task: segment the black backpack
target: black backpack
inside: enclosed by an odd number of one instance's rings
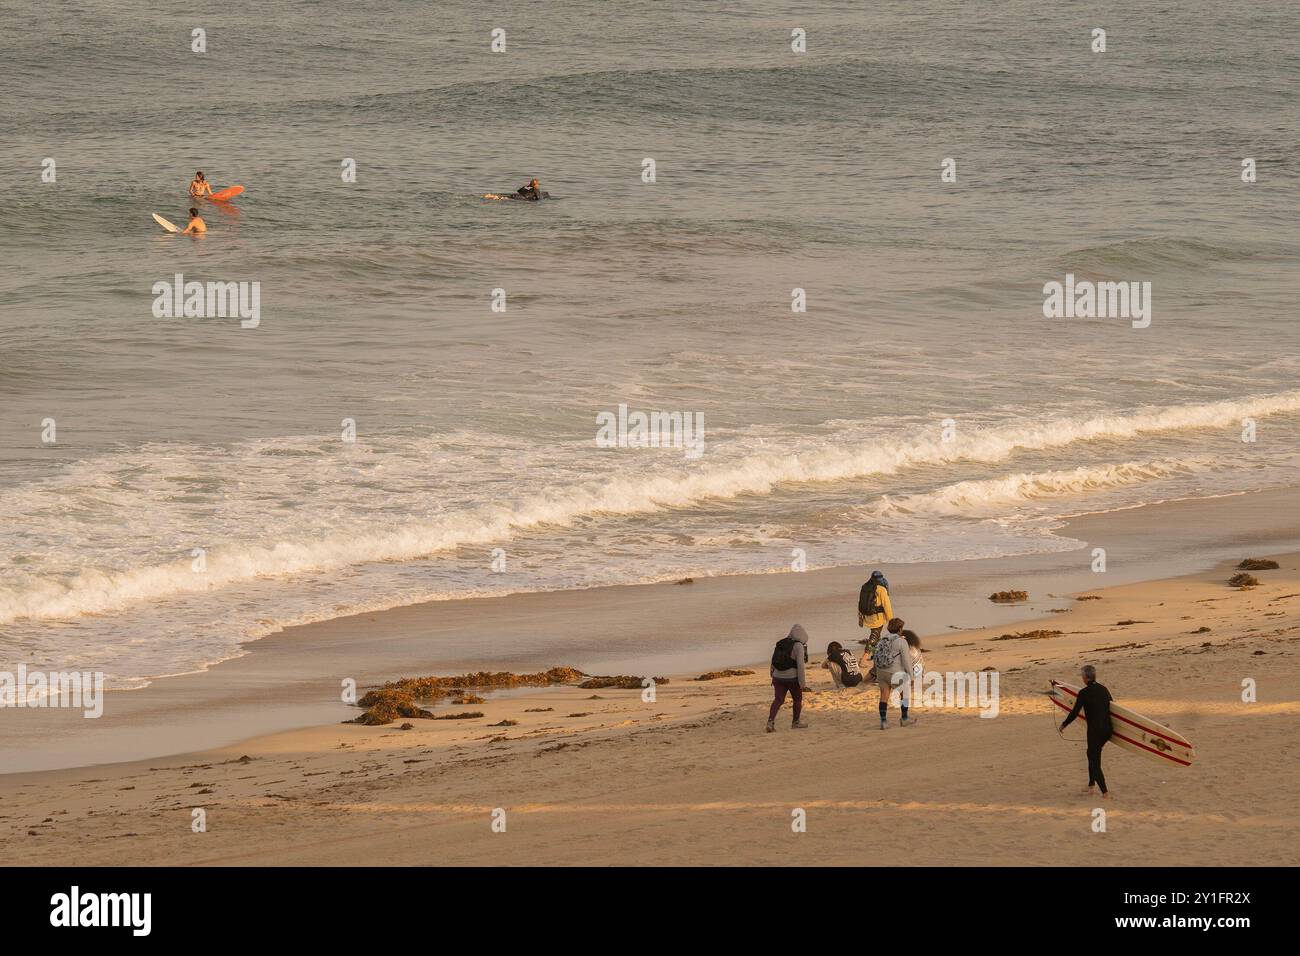
[[[772,668],[776,670],[787,670],[797,668],[798,663],[794,656],[796,641],[788,636],[776,642],[771,661]]]
[[[880,613],[883,609],[879,602],[877,581],[870,580],[861,587],[858,605],[859,615],[871,616]]]

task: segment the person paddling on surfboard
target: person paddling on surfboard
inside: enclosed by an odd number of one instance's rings
[[[1061,733],[1082,711],[1087,728],[1088,787],[1085,792],[1090,795],[1094,793],[1094,786],[1099,787],[1102,798],[1108,800],[1108,791],[1101,765],[1101,750],[1110,738],[1112,731],[1110,704],[1113,699],[1107,688],[1096,681],[1096,668],[1090,664],[1080,669],[1085,685],[1079,692],[1073,708],[1057,730]]]
[[[514,194],[506,195],[488,193],[484,195],[483,199],[504,200],[510,199],[528,201],[538,201],[549,197],[549,193],[541,190],[539,180],[534,177],[528,184],[517,189]]]
[[[212,192],[211,184],[207,181],[202,170],[195,173],[195,178],[191,183],[189,187],[189,195],[194,198],[199,198],[206,195],[210,196]]]
[[[181,235],[194,234],[201,234],[207,231],[206,222],[199,216],[197,208],[189,208],[189,214],[190,218],[187,227],[182,231]]]
[[[548,197],[549,194],[541,190],[539,180],[534,178],[525,186],[519,188],[515,193],[523,199],[530,201],[537,201]]]

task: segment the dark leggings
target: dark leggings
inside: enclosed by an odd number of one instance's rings
[[[775,691],[774,700],[770,707],[769,720],[774,720],[785,699],[787,692],[792,696],[793,704],[793,720],[798,721],[801,713],[802,705],[802,691],[797,680],[786,680],[774,678],[772,682]]]
[[[1097,785],[1103,794],[1108,792],[1104,775],[1101,766],[1101,754],[1102,748],[1107,742],[1109,738],[1096,738],[1089,736],[1087,742],[1087,752],[1089,779],[1088,783],[1089,787]]]

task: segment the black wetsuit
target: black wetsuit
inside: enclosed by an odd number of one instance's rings
[[[1105,686],[1094,681],[1085,685],[1079,692],[1075,705],[1061,726],[1062,730],[1072,722],[1082,710],[1087,728],[1087,752],[1089,775],[1088,786],[1096,784],[1104,795],[1108,792],[1101,766],[1101,750],[1112,734],[1110,704],[1113,698]]]
[[[536,187],[529,186],[519,187],[516,193],[517,198],[529,201],[536,201],[549,197],[549,194]]]

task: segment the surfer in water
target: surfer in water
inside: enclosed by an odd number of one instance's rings
[[[206,224],[203,219],[199,216],[197,208],[189,208],[189,214],[190,218],[187,227],[182,231],[181,235],[192,234],[204,234],[207,230]]]
[[[1087,728],[1088,787],[1085,792],[1092,795],[1096,786],[1104,799],[1108,798],[1108,791],[1101,765],[1101,750],[1110,738],[1112,731],[1110,704],[1113,699],[1107,688],[1096,681],[1096,668],[1090,664],[1080,669],[1085,685],[1079,692],[1073,708],[1057,730],[1061,733],[1082,711]]]
[[[549,197],[549,193],[542,190],[538,179],[534,178],[526,185],[521,187],[513,194],[506,195],[489,193],[484,195],[484,199],[501,200],[510,199],[528,201],[538,201]]]
[[[549,194],[541,190],[539,180],[534,178],[525,186],[519,188],[516,192],[523,200],[536,201],[549,197]]]
[[[212,192],[211,184],[207,181],[202,170],[195,173],[195,178],[191,183],[188,190],[189,194],[192,198],[199,198],[205,196],[210,196]]]

